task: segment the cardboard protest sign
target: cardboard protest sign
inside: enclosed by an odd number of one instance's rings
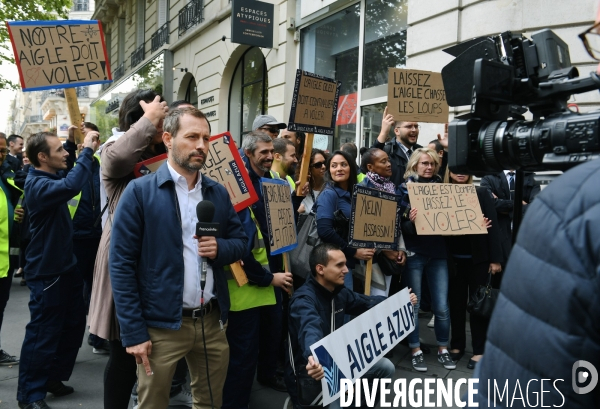
[[[112,81],[109,62],[107,55],[101,23],[94,20],[59,20],[55,21],[30,21],[6,22],[11,41],[23,91],[31,91],[58,88],[64,88],[96,84],[108,83]]]
[[[323,407],[339,398],[341,389],[341,381],[346,378],[353,383],[363,375],[402,340],[415,329],[415,323],[412,305],[408,289],[406,288],[399,292],[352,320],[314,344],[310,346],[313,356],[323,367],[326,376],[321,380],[323,391]]]
[[[415,222],[418,235],[452,235],[475,234],[487,234],[487,230],[474,185],[425,183],[407,183],[411,207],[418,209]]]
[[[254,189],[249,177],[247,170],[239,154],[234,141],[229,133],[226,132],[210,138],[208,155],[205,162],[204,167],[200,170],[203,174],[218,182],[226,188],[228,192],[232,203],[236,212],[258,201],[258,196]],[[167,153],[138,163],[134,168],[134,175],[138,177],[153,173],[167,160]]]
[[[297,238],[294,214],[292,205],[290,187],[286,180],[278,179],[261,178],[261,185],[267,218],[270,246],[270,255],[276,255],[293,250],[297,245]]]
[[[288,127],[289,130],[328,135],[333,135],[335,130],[339,93],[339,89],[342,83],[335,80],[297,69],[293,98],[292,96],[292,102]]]
[[[245,165],[229,132],[225,132],[211,137],[208,155],[204,166],[201,171],[205,175],[221,183],[227,190],[233,205],[236,212],[258,201],[258,196],[254,189]]]
[[[389,68],[388,75],[388,113],[393,115],[394,119],[398,121],[444,123],[448,122],[449,110],[441,75],[435,72],[393,68]]]
[[[361,248],[373,248],[397,250],[400,233],[399,224],[400,226],[401,212],[400,202],[398,196],[378,190],[355,185],[352,200],[352,206],[350,219],[349,246]]]

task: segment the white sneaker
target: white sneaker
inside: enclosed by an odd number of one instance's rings
[[[428,328],[434,328],[435,316],[432,316],[432,317],[428,324],[427,325]]]
[[[187,391],[182,389],[182,391],[178,394],[170,398],[169,402],[169,406],[186,406],[191,408],[193,405],[193,397],[191,393]]]

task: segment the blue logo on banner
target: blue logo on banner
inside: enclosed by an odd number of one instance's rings
[[[347,377],[343,374],[331,356],[328,352],[323,346],[320,346],[314,351],[317,357],[319,362],[323,367],[326,381],[328,385],[330,398],[340,391],[340,380]]]

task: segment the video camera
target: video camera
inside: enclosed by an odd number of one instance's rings
[[[600,113],[579,114],[570,111],[566,104],[571,95],[600,89],[600,79],[595,72],[587,78],[579,78],[578,70],[571,66],[568,45],[548,28],[532,34],[530,39],[522,35],[505,32],[499,35],[473,39],[443,50],[456,58],[442,69],[442,77],[449,106],[471,105],[471,113],[458,117],[449,124],[449,167],[454,172],[480,176],[508,169],[533,171],[548,170],[564,170],[600,156],[599,120]],[[527,121],[524,116],[528,109],[533,114],[533,120]]]

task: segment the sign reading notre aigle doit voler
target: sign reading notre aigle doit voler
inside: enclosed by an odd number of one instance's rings
[[[231,42],[235,43],[255,46],[265,48],[273,48],[274,12],[274,5],[258,1],[240,0],[232,0]]]
[[[261,185],[267,218],[270,244],[270,255],[276,255],[293,250],[297,245],[297,238],[293,208],[291,198],[290,186],[287,181],[280,179],[261,178]]]
[[[288,129],[292,131],[298,131],[316,134],[333,135],[335,128],[339,94],[340,82],[301,70],[297,70],[294,91],[291,108]]]
[[[415,224],[418,235],[453,235],[476,234],[487,234],[487,230],[477,195],[475,186],[462,184],[413,183],[408,183],[407,187],[410,199],[411,207],[418,209]]]
[[[373,248],[397,250],[400,232],[399,225],[401,217],[401,210],[399,198],[398,196],[378,190],[355,185],[352,200],[352,206],[350,220],[349,246],[359,248]]]
[[[58,21],[32,21],[6,22],[10,37],[23,91],[31,91],[55,88],[66,88],[94,84],[108,83],[112,81],[102,27],[99,21],[81,20],[62,20]]]
[[[396,121],[443,123],[448,122],[449,108],[447,103],[441,74],[429,71],[389,68],[388,75],[388,113],[392,114]]]

